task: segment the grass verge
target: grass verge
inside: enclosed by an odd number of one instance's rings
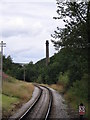
[[[16,110],[22,106],[22,104],[26,103],[32,96],[32,95],[34,88],[33,84],[32,83],[28,83],[26,82],[20,81],[12,77],[9,77],[9,76],[3,80],[2,95],[2,110],[3,118],[5,118],[11,116]]]

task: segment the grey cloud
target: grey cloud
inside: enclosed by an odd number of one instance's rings
[[[55,2],[55,0],[42,0],[44,1],[40,0],[12,0],[14,1],[10,0],[2,0],[2,2],[6,2],[7,4],[7,2],[14,3],[23,3],[21,2],[25,3],[29,2],[27,3],[31,2],[35,2],[33,3],[40,2],[38,3],[43,2]]]
[[[4,17],[4,15],[7,16],[5,15],[16,16],[14,15],[19,16],[17,15],[22,16],[24,16],[31,17],[29,16],[33,17],[38,16],[36,17],[41,17],[41,19],[43,15],[46,16],[44,15],[48,15],[49,12],[51,12],[51,15],[54,11],[53,8],[56,6],[52,3],[44,2],[45,3],[41,2],[37,3],[39,2],[32,3],[34,2],[23,4],[22,5],[22,1],[19,5],[19,3],[17,3],[11,4],[13,3],[9,4],[11,3],[3,4],[2,7],[2,12]],[[51,11],[52,8],[52,12]],[[48,9],[48,13],[47,11]],[[50,11],[49,10],[50,8]]]
[[[25,63],[32,61],[35,63],[37,60],[38,58],[38,60],[42,58],[44,58],[44,53],[41,52],[41,50],[35,50],[35,51],[31,49],[26,49],[28,50],[23,50],[20,52],[15,52],[17,53],[13,52],[15,53],[11,55],[13,57],[13,61],[16,62],[17,62],[17,58],[20,63],[27,62]],[[39,54],[38,55],[38,53],[39,53]]]
[[[50,39],[50,35],[52,31],[53,34],[53,32],[57,26],[58,23],[57,22],[53,20],[53,16],[57,15],[56,14],[56,9],[55,0],[1,0],[3,1],[2,8],[2,13],[0,13],[0,15],[2,14],[2,23],[0,23],[1,26],[2,24],[2,29],[0,32],[2,31],[2,35],[1,35],[4,42],[6,43],[5,54],[10,54],[14,61],[15,62],[30,62],[31,60],[35,62],[34,63],[38,60],[45,57],[45,43],[46,39]],[[50,57],[54,52],[54,50],[52,48],[52,46],[50,46]],[[38,2],[39,1],[41,2]]]
[[[17,36],[18,38],[18,35],[27,35],[28,33],[28,31],[20,30],[5,30],[3,31],[2,32],[2,37],[8,37]]]
[[[23,27],[22,26],[15,26],[13,25],[13,26],[10,26],[9,25],[7,27],[2,29],[1,31],[3,31],[1,32],[2,33],[2,38],[4,38],[4,37],[7,38],[7,37],[13,37],[14,36],[18,37],[18,36],[25,37],[26,36],[27,37],[28,36],[28,37],[35,37],[37,36],[43,32],[43,29],[42,26],[38,22],[33,24],[32,22],[30,24],[26,25]],[[26,21],[27,22],[27,21]],[[31,24],[31,25],[30,25]]]

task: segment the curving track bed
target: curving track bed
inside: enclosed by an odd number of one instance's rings
[[[39,94],[37,98],[33,103],[28,109],[19,119],[20,120],[31,120],[35,118],[46,120],[48,119],[51,109],[52,103],[53,96],[52,98],[52,93],[49,88],[48,88],[44,86],[35,85],[39,88],[40,91]]]

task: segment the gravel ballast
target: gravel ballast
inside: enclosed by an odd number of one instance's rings
[[[63,95],[61,95],[56,91],[52,89],[51,89],[53,96],[53,101],[51,113],[50,118],[58,118],[56,119],[62,118],[69,119],[70,118],[67,111],[67,104],[66,106],[65,101],[62,96]]]

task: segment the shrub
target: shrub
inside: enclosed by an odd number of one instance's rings
[[[69,82],[68,72],[65,72],[63,75],[60,71],[59,79],[58,80],[58,84],[62,84],[64,87],[68,86]]]
[[[43,76],[39,75],[37,81],[38,83],[42,83],[42,77]]]
[[[75,97],[76,96],[81,99],[85,101],[89,100],[88,99],[88,76],[89,75],[85,74],[84,75],[80,81],[77,80],[77,81],[73,83],[73,87],[71,87],[70,91],[72,91],[72,93]]]

